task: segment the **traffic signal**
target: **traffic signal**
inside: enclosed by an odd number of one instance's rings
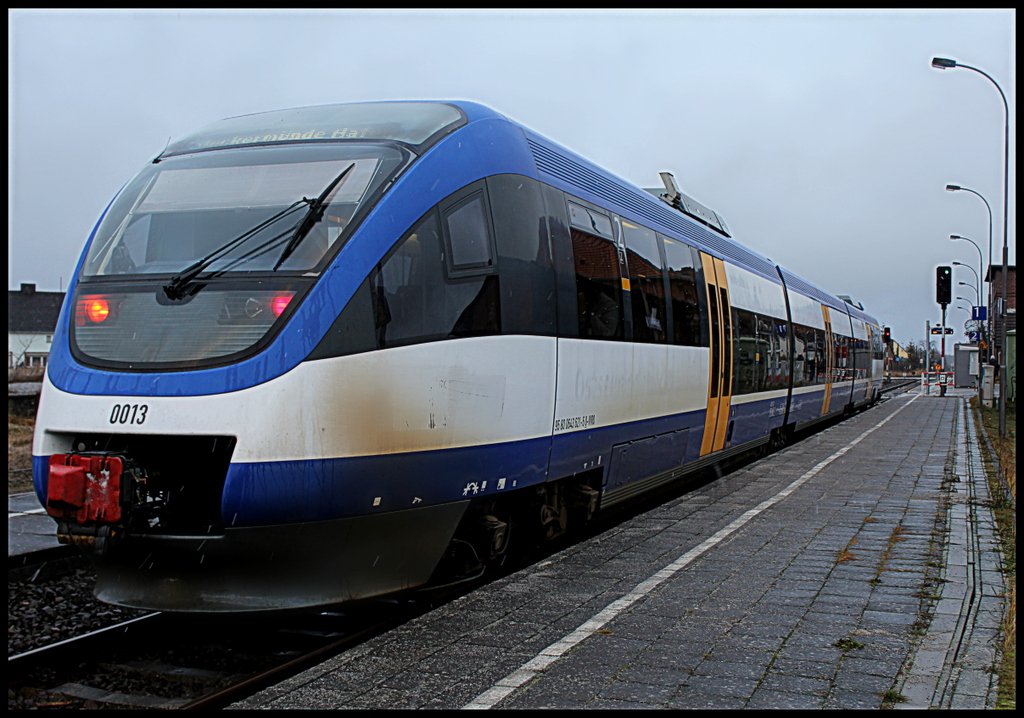
[[[892,340],[891,339],[891,332],[890,327],[884,327],[883,332],[883,336],[885,344],[890,344]]]
[[[950,304],[952,300],[951,293],[951,266],[940,266],[936,268],[936,299],[937,303],[944,305]]]

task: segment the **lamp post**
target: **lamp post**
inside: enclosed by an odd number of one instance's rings
[[[991,207],[985,197],[975,190],[957,185],[947,184],[945,188],[949,192],[960,191],[966,191],[976,195],[984,202],[988,211],[989,219],[988,263],[991,267],[992,257],[992,212]],[[983,258],[981,269],[984,271],[985,263]]]
[[[1002,286],[1001,320],[999,328],[1000,342],[1000,354],[998,358],[1001,384],[999,406],[999,430],[1001,438],[1006,436],[1006,399],[1007,389],[1005,359],[1006,347],[1006,311],[1008,300],[1007,288],[1008,260],[1008,240],[1007,236],[1008,214],[1008,165],[1009,143],[1009,115],[1008,104],[1004,93],[998,83],[990,76],[980,69],[960,63],[952,59],[935,57],[931,63],[932,67],[943,70],[960,67],[977,72],[990,81],[999,92],[1004,105],[1004,178],[1003,211]]]
[[[970,314],[971,312],[971,308],[962,304],[957,304],[956,308],[966,312]],[[964,321],[964,331],[967,332],[967,326],[971,323],[971,319],[969,315],[969,318]]]
[[[982,251],[979,245],[975,242],[969,238],[960,235],[952,234],[950,236],[950,240],[962,240],[970,242],[976,249],[979,253],[979,263],[980,261],[979,271],[984,265],[984,260]]]
[[[972,314],[972,310],[970,308],[963,305],[957,304],[955,308],[967,312],[968,314]],[[967,325],[971,320],[969,317],[964,323],[964,329],[966,334],[967,329]],[[961,297],[957,297],[957,299],[969,302],[970,300]]]
[[[973,285],[969,283],[965,282],[958,282],[958,285],[965,286],[972,288],[975,292],[976,296],[980,302],[980,295],[977,288]],[[971,301],[965,298],[964,297],[965,301]]]
[[[956,261],[952,261],[951,264],[955,266],[962,266],[968,268],[975,276],[977,284],[977,287],[974,287],[979,298],[978,305],[980,305],[980,294],[981,282],[978,273],[968,264],[961,263]]]
[[[978,244],[969,238],[960,235],[950,234],[950,240],[962,240],[970,242],[976,248],[979,253],[979,259],[980,263],[979,270],[980,271],[984,265],[984,260],[981,248]],[[979,289],[978,293],[979,297],[978,303],[980,306],[980,289],[981,283],[980,278],[978,283]],[[970,265],[961,265],[965,267]],[[958,262],[953,264],[959,264]]]

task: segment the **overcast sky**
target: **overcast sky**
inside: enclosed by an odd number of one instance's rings
[[[316,104],[394,99],[466,99],[486,104],[642,187],[659,186],[659,171],[673,172],[681,189],[723,216],[738,241],[834,294],[849,294],[904,342],[924,339],[925,320],[940,321],[934,294],[935,266],[959,261],[979,269],[978,251],[967,242],[948,240],[951,233],[973,238],[988,258],[988,214],[983,201],[971,193],[943,191],[948,182],[970,188],[985,196],[993,210],[993,262],[1002,262],[1004,106],[994,85],[971,69],[933,70],[932,56],[948,57],[985,71],[1000,84],[1010,105],[1009,263],[1015,264],[1015,12],[1003,11],[726,12],[526,11],[130,12],[9,11],[9,285],[33,281],[41,291],[66,288],[85,242],[100,214],[121,186],[168,143],[213,121],[240,114]],[[975,283],[973,272],[956,266],[953,280]],[[949,325],[961,329],[969,314],[953,309]],[[955,294],[973,299],[974,289],[955,285]]]

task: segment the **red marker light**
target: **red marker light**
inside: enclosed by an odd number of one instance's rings
[[[86,295],[78,302],[77,320],[76,324],[84,325],[86,320],[92,323],[101,323],[107,319],[110,315],[110,306],[105,296],[96,295]]]
[[[290,292],[275,295],[270,303],[271,309],[275,316],[278,317],[285,311],[294,295],[294,292]]]

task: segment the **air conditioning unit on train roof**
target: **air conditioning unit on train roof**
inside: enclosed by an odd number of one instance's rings
[[[714,211],[681,192],[676,185],[673,175],[663,171],[660,175],[664,184],[664,188],[644,188],[645,191],[657,197],[673,208],[730,238],[730,234],[723,219]]]
[[[862,311],[864,310],[862,303],[858,302],[854,302],[851,296],[839,294],[840,295],[836,295],[838,298],[846,303],[859,309]]]

